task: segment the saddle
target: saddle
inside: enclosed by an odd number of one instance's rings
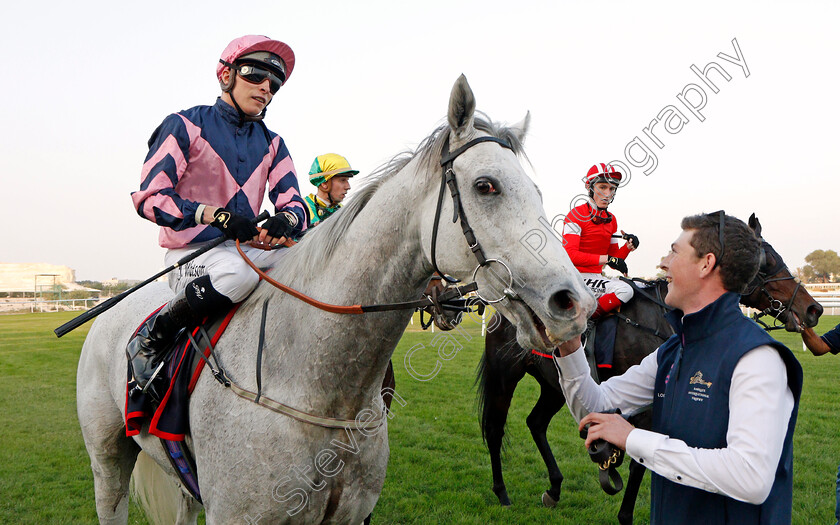
[[[241,303],[233,306],[230,310],[208,318],[199,326],[190,330],[182,330],[172,342],[170,348],[165,354],[161,380],[167,384],[162,400],[158,403],[148,394],[134,387],[134,381],[129,368],[127,378],[125,421],[127,437],[137,435],[148,421],[148,433],[159,437],[176,472],[184,485],[197,500],[201,502],[194,460],[184,440],[189,431],[189,398],[208,360],[211,350],[225,330]],[[158,313],[160,307],[137,327],[135,335],[143,324]],[[214,375],[220,380],[218,371],[214,369]]]
[[[640,324],[623,313],[621,306],[599,320],[587,330],[586,335],[585,352],[593,370],[593,377],[597,377],[597,369],[612,368],[618,322],[621,321],[638,329],[646,331],[664,340],[671,334],[661,332],[655,328],[648,327]],[[668,310],[672,308],[666,305],[658,294],[651,294],[650,289],[656,287],[655,283],[638,278],[631,279],[620,277],[620,279],[630,285],[634,290],[634,297],[626,304],[630,304],[642,297]]]

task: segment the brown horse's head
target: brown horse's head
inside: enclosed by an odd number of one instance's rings
[[[749,219],[749,225],[761,241],[763,250],[759,272],[743,293],[740,303],[759,310],[783,323],[786,330],[792,332],[800,332],[806,327],[815,327],[823,310],[822,306],[813,299],[797,278],[792,276],[782,258],[768,242],[762,238],[760,221],[752,214]]]

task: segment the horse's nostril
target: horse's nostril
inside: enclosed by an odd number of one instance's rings
[[[807,312],[808,316],[813,318],[816,320],[823,314],[823,308],[819,303],[815,303],[808,307]]]
[[[568,310],[574,308],[575,302],[572,295],[568,290],[562,290],[553,294],[551,301],[560,309],[563,310]]]

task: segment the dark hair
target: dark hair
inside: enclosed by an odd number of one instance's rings
[[[735,217],[718,212],[710,214],[701,214],[682,218],[681,229],[694,231],[690,244],[695,250],[698,257],[702,257],[709,253],[714,254],[721,273],[723,285],[726,290],[741,293],[758,273],[761,250],[760,241],[749,226]],[[721,221],[725,224],[722,238],[720,229]]]

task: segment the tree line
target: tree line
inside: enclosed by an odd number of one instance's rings
[[[803,282],[810,283],[822,283],[837,282],[840,277],[840,255],[833,250],[815,250],[805,256],[806,265],[796,270],[797,275]]]

